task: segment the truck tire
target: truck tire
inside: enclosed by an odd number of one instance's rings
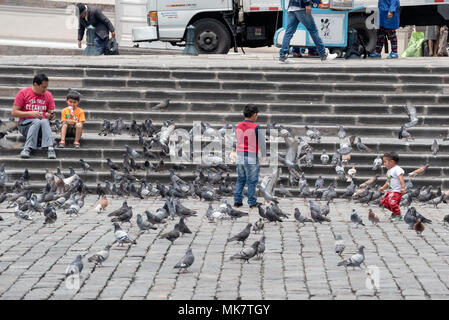
[[[226,54],[229,52],[231,45],[231,36],[228,30],[223,23],[215,19],[208,18],[204,18],[197,21],[193,24],[195,27],[195,46],[200,54]]]
[[[366,17],[361,15],[352,15],[354,16],[349,16],[349,24],[348,28],[354,28],[361,36],[363,40],[365,46],[368,52],[372,52],[375,49],[377,40],[377,34],[375,29],[367,29],[366,24]]]

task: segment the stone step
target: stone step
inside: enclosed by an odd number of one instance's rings
[[[385,152],[394,151],[415,157],[422,155],[430,157],[432,140],[416,140],[407,145],[398,139],[394,140],[388,139],[366,138],[361,141],[373,151],[369,153],[361,153],[354,149],[351,155],[353,157],[363,155],[374,157]],[[124,131],[122,135],[118,136],[98,136],[98,134],[89,132],[85,133],[82,139],[83,148],[78,151],[86,149],[98,150],[98,146],[102,146],[102,150],[108,151],[108,149],[117,150],[124,150],[126,144],[138,150],[142,150],[138,143],[138,138],[131,136]],[[319,159],[322,150],[326,150],[330,157],[336,150],[340,148],[340,144],[337,138],[323,137],[321,143],[313,142],[308,143],[313,147],[315,158]],[[449,154],[449,142],[439,140],[439,150],[438,158]],[[20,133],[14,133],[7,136],[11,141],[25,142],[25,138]],[[286,145],[284,139],[277,140],[278,150],[281,154],[286,152]],[[204,145],[208,145],[211,140],[206,137],[202,140]],[[10,150],[3,150],[2,155],[6,156]],[[59,142],[60,135],[54,134],[55,139]],[[271,144],[267,144],[267,153],[269,154]],[[192,127],[186,127],[186,130],[190,130]],[[68,138],[67,143],[73,139]],[[306,141],[310,140],[306,137]]]
[[[151,64],[147,66],[128,64],[118,64],[110,63],[106,65],[91,63],[87,61],[75,63],[71,62],[67,64],[48,62],[42,63],[35,61],[31,63],[25,62],[21,59],[20,63],[7,63],[0,66],[2,74],[17,74],[32,75],[38,73],[48,73],[55,72],[59,76],[103,76],[107,77],[116,76],[139,77],[143,76],[147,77],[152,74],[163,72],[164,76],[170,75],[168,72],[184,74],[188,75],[202,73],[206,74],[231,73],[242,74],[246,73],[251,74],[260,74],[254,77],[260,78],[268,74],[275,73],[284,75],[287,74],[301,74],[306,73],[323,75],[334,74],[348,75],[355,74],[365,76],[372,74],[381,76],[387,79],[392,76],[412,75],[435,76],[439,76],[446,77],[449,73],[449,66],[435,64],[427,66],[418,65],[414,66],[408,65],[371,65],[367,64],[357,65],[315,65],[309,64],[283,65],[276,66],[260,64],[254,65],[235,65],[230,61],[225,65],[217,65],[209,66],[206,64],[191,66],[187,64],[174,66],[155,64]]]
[[[82,99],[81,106],[86,113],[87,118],[92,113],[91,119],[115,119],[120,117],[125,120],[141,119],[145,115],[149,114],[160,116],[191,112],[200,113],[212,110],[215,112],[241,116],[243,108],[248,103],[240,102],[194,101],[174,100],[170,101],[170,105],[167,111],[159,112],[152,112],[150,108],[161,101],[157,99],[143,101],[127,100],[119,100],[113,101],[97,99]],[[260,116],[267,116],[273,114],[292,114],[306,116],[312,114],[319,114],[328,115],[332,114],[340,116],[375,115],[392,115],[407,118],[403,104],[362,104],[364,105],[350,103],[334,104],[327,104],[317,103],[312,105],[309,103],[284,103],[269,102],[265,103],[253,103],[259,108]],[[449,105],[415,105],[419,118],[427,116],[444,116],[449,115]],[[14,91],[14,95],[10,96],[0,96],[0,117],[5,118],[9,118],[15,95],[18,91]],[[65,98],[55,98],[56,107],[59,113],[66,104]],[[213,122],[214,118],[209,121]]]
[[[321,124],[351,126],[369,126],[381,124],[386,127],[396,126],[395,131],[397,135],[400,125],[410,121],[407,115],[374,115],[366,114],[354,115],[346,114],[342,115],[322,114],[302,114],[289,113],[267,114],[262,112],[258,118],[258,122],[262,124],[269,123],[281,123],[310,125]],[[237,124],[243,120],[241,112],[226,112],[212,111],[216,118],[211,119],[212,110],[208,112],[203,111],[187,112],[166,111],[162,112],[158,111],[139,112],[132,117],[139,123],[144,119],[150,119],[156,123],[161,123],[168,120],[173,120],[177,123],[193,126],[193,123],[201,121],[211,123],[210,120],[220,121],[220,123]],[[121,118],[125,121],[122,117],[123,112],[93,111],[85,110],[86,126],[95,130],[100,129],[104,120],[112,121],[116,119]],[[419,116],[418,127],[422,127],[443,126],[447,124],[447,116],[435,115]],[[11,112],[11,108],[0,108],[0,119],[9,119]],[[56,110],[56,119],[60,119],[61,109]],[[128,120],[128,123],[132,122]]]
[[[403,83],[391,82],[374,83],[346,82],[331,79],[321,80],[298,79],[289,81],[271,81],[265,80],[259,81],[244,79],[238,80],[231,80],[209,79],[202,80],[192,79],[172,79],[168,78],[158,79],[132,78],[112,78],[90,77],[86,78],[66,77],[53,77],[51,80],[52,87],[91,88],[114,88],[141,89],[152,88],[175,89],[192,89],[225,90],[265,91],[300,92],[375,92],[402,93],[413,93],[419,91],[425,93],[448,93],[449,84],[436,84],[428,83],[424,80],[419,83]],[[30,77],[21,75],[0,75],[0,85],[28,86],[30,83]]]
[[[419,187],[432,185],[435,189],[440,187],[444,190],[449,189],[449,179],[442,177],[425,176],[427,175],[411,179],[414,189]],[[74,168],[77,173],[86,184],[94,186],[98,183],[104,184],[105,181],[113,182],[110,172],[91,172],[83,173],[80,169]],[[336,180],[334,175],[330,174],[307,174],[306,178],[312,190],[317,177],[320,176],[325,180],[325,188],[332,182],[338,189],[344,189],[350,184],[345,180]],[[146,180],[152,183],[158,181],[165,184],[170,182],[170,178],[167,170],[159,172],[150,172],[148,176],[142,171],[132,173],[133,176],[140,180]],[[45,177],[45,172],[40,170],[29,170],[30,178],[30,184],[34,185],[39,183],[44,185]],[[8,180],[11,185],[23,175],[23,171],[19,170],[7,170]],[[196,178],[196,174],[182,171],[176,173],[180,178],[190,182]],[[368,176],[359,175],[354,178],[354,182],[358,185],[375,175],[372,174]],[[284,173],[280,178],[279,182],[286,186],[288,185],[288,176]],[[379,176],[377,185],[382,186],[386,180],[385,176]],[[230,176],[231,180],[235,182],[237,177],[235,171],[231,171]],[[291,189],[299,189],[296,185]],[[93,188],[92,192],[95,192]]]
[[[166,98],[177,100],[230,101],[236,101],[250,103],[258,102],[261,103],[273,102],[318,103],[340,104],[344,103],[377,104],[404,104],[410,101],[417,104],[449,104],[449,95],[442,91],[438,93],[421,93],[415,90],[408,93],[397,93],[393,92],[385,93],[381,92],[375,93],[368,93],[360,92],[354,93],[314,92],[289,92],[267,91],[259,92],[236,90],[232,91],[216,90],[172,89],[162,88],[152,89],[122,89],[112,88],[108,89],[104,88],[99,89],[95,88],[81,88],[77,89],[82,95],[84,101],[92,99],[114,101],[127,100],[131,99],[135,101],[160,100]],[[6,86],[0,86],[0,96],[5,96],[14,97],[22,87]],[[52,88],[51,91],[54,97],[59,98],[65,98],[68,92],[68,88]]]
[[[382,69],[377,69],[372,72],[367,73],[367,70],[354,69],[342,70],[336,69],[326,70],[322,69],[312,71],[306,68],[300,71],[283,69],[281,73],[279,70],[266,71],[236,70],[229,71],[223,70],[210,70],[156,69],[152,67],[147,69],[115,68],[88,68],[80,67],[76,68],[58,67],[51,68],[47,67],[11,66],[0,66],[0,75],[10,75],[25,76],[30,77],[38,73],[44,73],[52,78],[59,77],[82,78],[96,77],[105,78],[130,78],[153,79],[204,80],[229,80],[274,81],[322,81],[326,82],[331,81],[345,82],[390,83],[419,83],[445,84],[449,83],[449,76],[445,72],[432,74],[422,73],[422,69],[415,73],[410,73],[401,71],[394,73],[384,73]]]

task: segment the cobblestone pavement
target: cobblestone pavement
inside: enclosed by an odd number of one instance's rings
[[[241,243],[225,241],[231,236],[243,230],[248,221],[255,222],[259,218],[256,211],[236,221],[226,220],[211,224],[204,215],[208,204],[192,199],[181,201],[186,206],[198,210],[198,216],[187,219],[187,224],[193,233],[183,235],[172,244],[167,240],[157,238],[161,233],[171,230],[175,222],[170,220],[157,229],[140,233],[135,221],[135,215],[148,209],[152,211],[164,205],[160,199],[141,200],[129,199],[128,203],[134,207],[133,225],[125,224],[124,229],[137,240],[137,245],[113,247],[109,258],[101,269],[86,261],[88,257],[114,241],[113,227],[105,213],[98,214],[92,209],[97,197],[90,195],[80,215],[71,217],[59,210],[56,225],[43,228],[43,217],[35,214],[34,221],[18,223],[12,212],[5,204],[1,205],[0,214],[4,219],[0,224],[0,299],[257,299],[449,299],[449,227],[443,226],[442,220],[447,211],[447,204],[435,209],[429,205],[417,206],[418,211],[433,220],[420,237],[403,222],[393,223],[388,221],[389,213],[378,207],[372,207],[382,220],[376,227],[367,220],[367,208],[337,198],[331,206],[331,223],[298,225],[292,214],[296,206],[305,214],[311,215],[303,199],[282,199],[279,206],[291,216],[280,224],[265,224],[266,250],[263,258],[245,263],[228,258],[242,249]],[[334,252],[334,237],[341,233],[347,246],[343,255],[347,258],[361,245],[365,246],[366,259],[361,269],[336,267],[340,259]],[[78,254],[82,254],[84,264],[78,288],[64,278],[65,268]],[[192,247],[196,262],[184,273],[179,273],[173,267],[185,253],[187,247]],[[356,228],[350,221],[350,208],[356,208],[367,226]],[[122,200],[113,200],[107,212],[121,206]],[[252,233],[245,244],[249,245],[262,236]],[[371,271],[373,282],[367,276],[367,271]]]

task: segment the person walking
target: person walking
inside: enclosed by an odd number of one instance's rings
[[[279,60],[280,63],[293,63],[294,60],[288,59],[290,44],[291,39],[296,31],[299,23],[302,23],[310,34],[315,44],[322,61],[334,60],[339,54],[331,54],[327,53],[322,40],[318,33],[318,29],[311,14],[312,8],[312,0],[290,0],[288,8],[288,23],[286,31],[283,38],[282,47],[280,51]]]
[[[82,3],[78,3],[77,6],[79,10],[80,22],[79,20],[78,39],[78,47],[81,48],[82,46],[82,42],[86,28],[90,25],[94,26],[96,28],[94,38],[94,44],[99,54],[100,55],[104,54],[109,38],[109,31],[111,34],[112,38],[115,38],[115,31],[114,27],[111,22],[103,13],[99,8],[91,5],[87,6],[86,4]]]

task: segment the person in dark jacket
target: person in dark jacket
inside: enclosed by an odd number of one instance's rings
[[[381,58],[381,52],[385,42],[385,38],[386,36],[391,43],[391,52],[387,58],[398,58],[397,47],[397,42],[396,29],[398,29],[400,24],[400,0],[378,0],[379,18],[379,29],[377,29],[377,42],[375,50],[370,54],[370,58]]]
[[[78,39],[78,46],[80,49],[82,45],[81,43],[83,39],[86,28],[90,25],[94,26],[96,30],[94,38],[94,43],[100,55],[105,53],[106,46],[108,42],[109,38],[109,32],[111,32],[111,36],[115,39],[115,31],[114,27],[111,22],[103,13],[100,9],[94,6],[88,6],[82,3],[78,3],[77,6],[79,10],[80,22],[79,20]]]

